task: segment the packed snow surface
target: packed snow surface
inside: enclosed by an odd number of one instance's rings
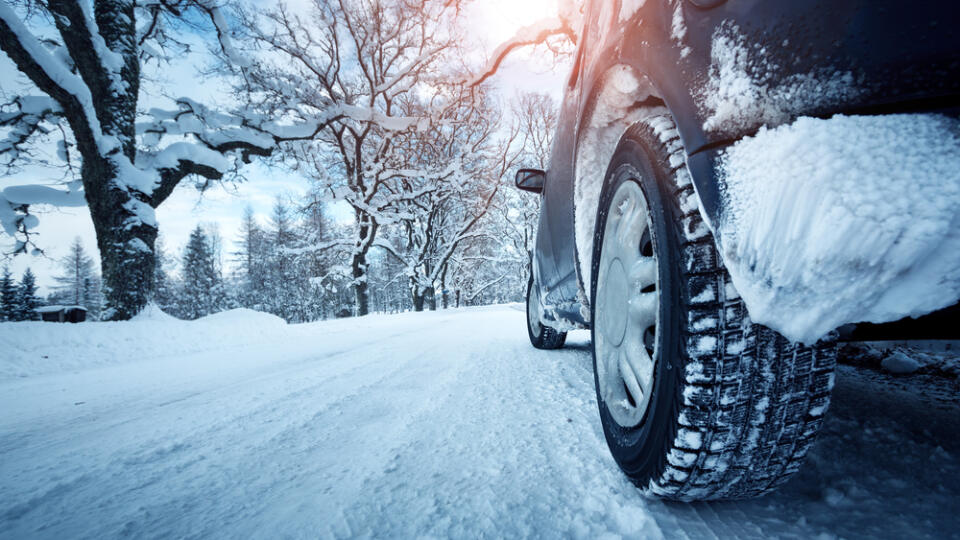
[[[960,494],[960,418],[956,387],[911,387],[914,376],[888,381],[876,372],[841,368],[825,431],[798,477],[767,498],[739,503],[669,504],[643,498],[618,470],[606,448],[596,409],[588,333],[574,333],[563,351],[537,351],[528,344],[523,306],[517,305],[288,325],[271,316],[241,309],[188,323],[153,313],[127,323],[0,323],[0,365],[17,364],[0,374],[0,538],[269,538],[412,537],[733,538],[944,538],[960,530],[956,508]]]
[[[842,324],[863,321],[879,323],[925,314],[960,301],[960,121],[937,115],[893,115],[889,116],[836,116],[830,119],[801,118],[791,124],[761,131],[731,146],[722,157],[721,170],[724,204],[717,238],[728,270],[754,321],[768,325],[793,340],[811,343]]]

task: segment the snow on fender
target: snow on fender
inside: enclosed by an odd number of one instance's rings
[[[960,298],[960,120],[932,114],[875,116],[835,116],[829,119],[800,118],[792,124],[761,131],[732,145],[721,157],[719,168],[723,201],[717,239],[725,264],[753,319],[774,329],[790,339],[810,344],[841,325],[854,322],[884,323],[908,316],[918,316],[955,304]]]

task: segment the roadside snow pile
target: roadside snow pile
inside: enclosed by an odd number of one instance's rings
[[[286,323],[279,317],[246,309],[229,310],[193,321],[178,320],[151,305],[129,322],[89,322],[77,324],[63,324],[36,322],[0,323],[0,380],[74,370],[95,366],[123,363],[162,356],[175,356],[277,340],[282,335],[288,333]]]
[[[166,313],[157,305],[151,302],[139,313],[130,320],[135,321],[161,321],[165,322],[178,320],[178,319]]]
[[[913,373],[920,369],[922,365],[916,358],[906,354],[902,351],[894,351],[891,355],[886,358],[880,363],[884,370],[894,374],[908,374]]]
[[[906,343],[886,342],[854,343],[846,344],[840,349],[839,362],[851,365],[884,371],[896,375],[904,375],[923,374],[956,379],[960,378],[960,342],[952,341],[936,341],[932,342],[914,341]]]
[[[960,301],[960,121],[937,115],[893,115],[889,116],[836,116],[828,120],[807,118],[773,129],[763,129],[731,146],[722,157],[720,166],[724,203],[718,226],[718,242],[731,277],[754,319],[777,330],[792,340],[812,343],[842,324],[863,321],[878,323],[925,314]]]

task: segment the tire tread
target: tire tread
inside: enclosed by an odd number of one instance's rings
[[[836,346],[827,341],[811,346],[793,344],[769,328],[751,322],[745,306],[736,291],[697,207],[691,210],[689,201],[697,199],[683,160],[671,159],[671,155],[683,151],[676,130],[662,130],[663,122],[673,122],[669,116],[659,116],[633,126],[627,135],[646,142],[660,169],[668,172],[676,187],[666,199],[672,215],[681,217],[674,225],[680,251],[681,297],[687,300],[681,320],[684,355],[681,387],[677,396],[679,408],[677,434],[669,441],[663,470],[653,478],[633,478],[646,492],[665,498],[680,500],[742,499],[762,495],[783,484],[798,471],[821,426],[833,386]],[[687,444],[699,439],[700,445]]]

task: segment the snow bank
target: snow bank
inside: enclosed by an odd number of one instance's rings
[[[130,321],[69,324],[45,322],[10,322],[0,324],[0,384],[14,379],[74,372],[133,363],[152,364],[154,369],[180,365],[192,358],[204,356],[233,358],[261,356],[253,364],[269,363],[312,353],[318,346],[349,348],[362,345],[388,327],[392,336],[421,331],[424,324],[442,328],[453,315],[464,312],[523,312],[521,305],[450,309],[433,312],[371,315],[290,325],[275,315],[242,308],[217,313],[192,321],[177,320],[151,303]]]
[[[850,343],[841,348],[840,361],[858,367],[864,367],[874,370],[880,370],[897,375],[934,375],[949,379],[960,378],[960,341],[942,340],[912,340],[910,341],[888,342]]]
[[[139,313],[130,320],[135,322],[158,321],[165,322],[172,321],[177,321],[178,319],[166,313],[158,306],[154,303],[150,303]]]
[[[913,373],[920,369],[923,365],[917,359],[908,355],[901,351],[895,351],[881,362],[882,367],[887,371],[896,374],[908,374]]]
[[[0,380],[82,369],[91,367],[131,362],[147,358],[170,357],[279,340],[290,337],[290,329],[283,320],[276,316],[246,309],[229,310],[193,321],[178,320],[151,304],[129,322],[88,322],[76,324],[64,324],[37,322],[0,323]]]
[[[776,329],[791,339],[811,343],[840,325],[851,322],[887,322],[907,316],[919,316],[960,301],[960,121],[937,115],[893,115],[868,117],[836,116],[828,120],[805,118],[775,129],[764,129],[730,147],[721,158],[721,175],[724,203],[718,226],[718,241],[726,265],[754,320]]]

